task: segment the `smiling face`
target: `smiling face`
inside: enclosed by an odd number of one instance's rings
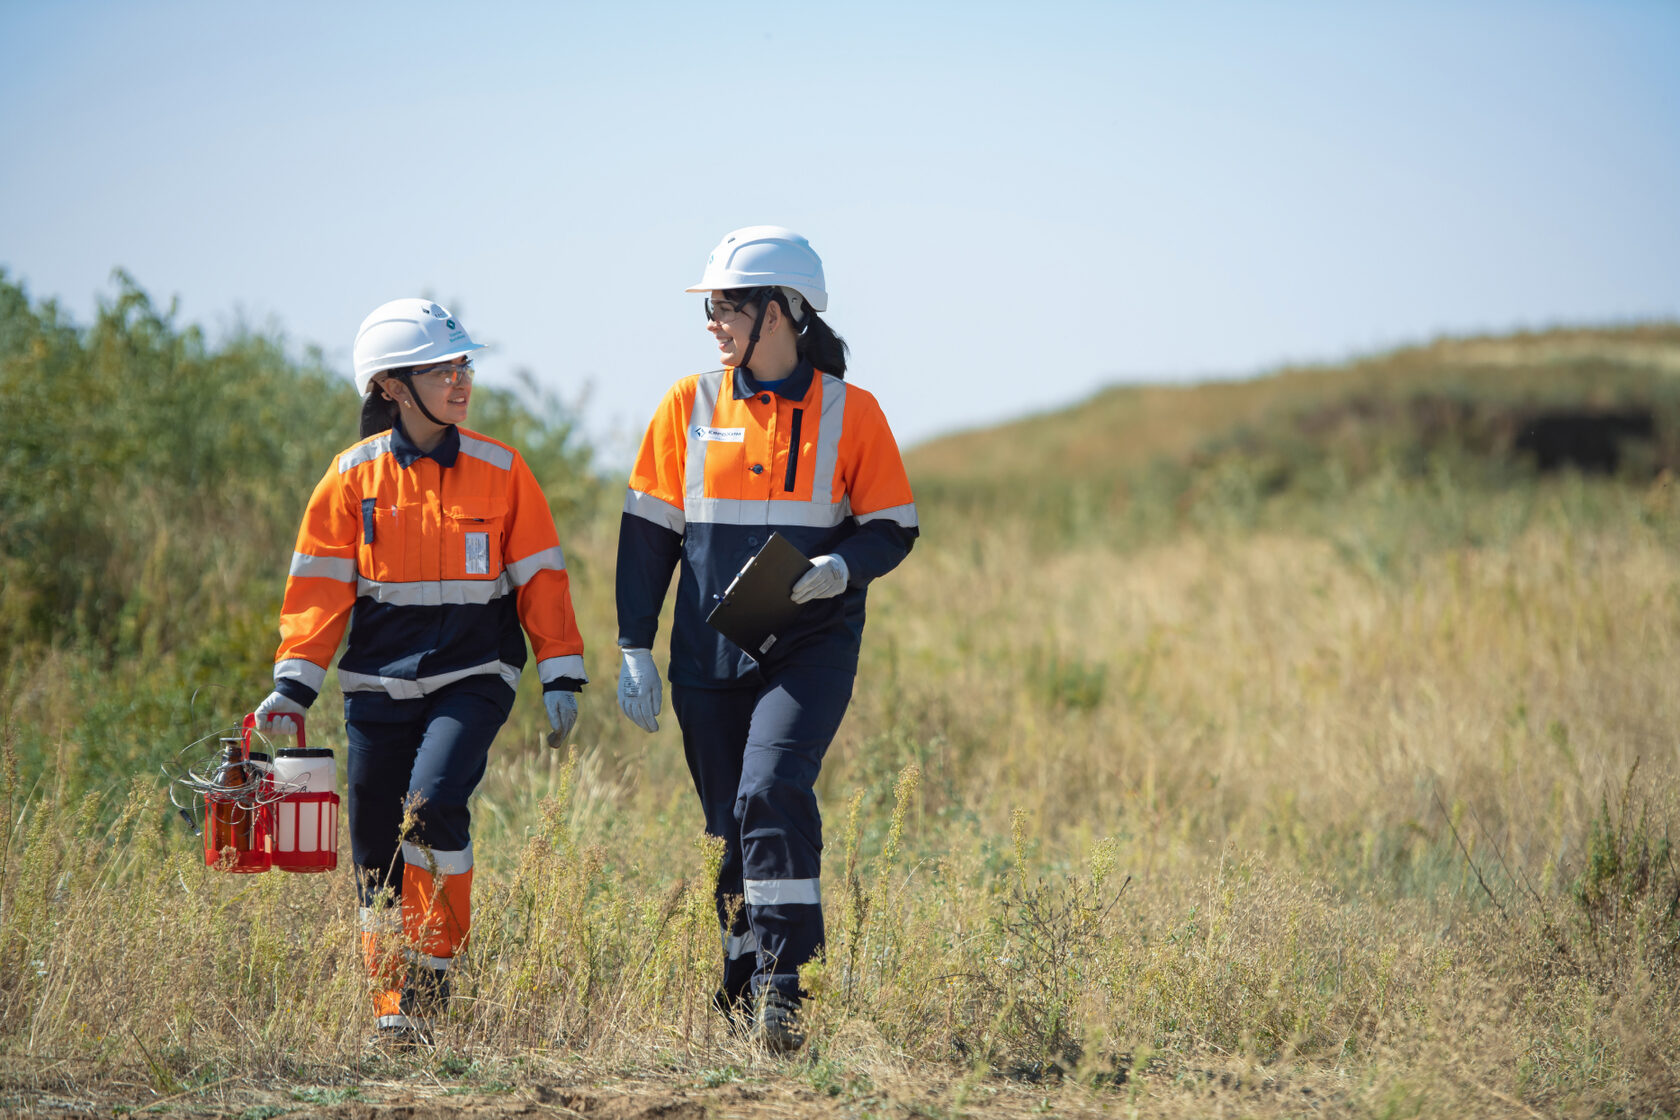
[[[463,355],[449,362],[418,368],[412,371],[410,379],[416,396],[430,414],[446,425],[464,423],[467,417],[472,391],[473,368],[469,358]],[[380,381],[386,395],[403,406],[404,427],[411,435],[418,437],[417,426],[431,426],[423,413],[413,406],[407,386],[398,378],[388,377]]]
[[[780,300],[772,299],[768,302],[756,347],[751,344],[754,323],[759,311],[758,302],[741,300],[720,289],[709,292],[707,328],[717,343],[722,364],[731,368],[740,368],[750,356],[750,369],[761,380],[774,382],[787,376],[798,364],[798,331],[792,327]],[[747,294],[737,290],[736,297]]]
[[[709,293],[709,301],[712,317],[708,319],[707,326],[717,343],[723,365],[734,368],[740,365],[751,337],[757,306],[751,303],[739,304],[729,298],[726,292],[718,290]],[[772,306],[771,312],[778,310]]]
[[[414,374],[411,381],[430,413],[447,424],[460,424],[466,420],[472,391],[473,368],[467,356],[461,356],[449,363],[427,368]]]

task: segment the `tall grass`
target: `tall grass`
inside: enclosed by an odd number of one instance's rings
[[[908,1070],[1034,1082],[1069,1106],[1203,1115],[1210,1086],[1243,1113],[1673,1115],[1680,1107],[1680,873],[1675,864],[1680,569],[1672,534],[1676,496],[1666,483],[1380,471],[1329,500],[1243,489],[1187,464],[1200,496],[1121,544],[1100,515],[1047,548],[1032,516],[986,515],[950,495],[923,503],[923,539],[904,566],[875,587],[856,698],[822,773],[828,954],[808,968],[810,1050],[775,1068],[725,1032],[709,1005],[718,945],[709,892],[719,852],[704,840],[674,724],[645,737],[615,712],[611,574],[617,515],[586,478],[553,486],[573,577],[594,685],[566,757],[542,750],[540,708],[524,694],[474,806],[477,917],[432,1069],[458,1058],[687,1069],[777,1068],[827,1092]],[[40,627],[28,611],[9,616],[0,883],[0,1053],[41,1075],[137,1079],[168,1095],[238,1077],[338,1083],[369,1076],[367,1001],[348,875],[223,877],[205,870],[149,768],[260,696],[284,551],[314,469],[299,461],[296,493],[235,533],[226,619],[157,622],[148,648],[116,629]],[[209,601],[180,555],[159,570],[187,605]],[[331,677],[310,731],[341,746]],[[207,707],[189,708],[190,688],[208,677],[239,686]],[[139,572],[144,549],[121,546],[101,563]],[[564,421],[527,412],[533,444]]]

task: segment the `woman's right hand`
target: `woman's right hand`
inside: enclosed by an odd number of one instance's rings
[[[662,686],[650,649],[627,648],[622,650],[624,660],[621,670],[618,694],[621,709],[630,720],[650,734],[658,730],[657,716],[662,708]]]
[[[276,691],[271,693],[256,709],[256,729],[263,734],[288,735],[296,733],[300,722],[289,719],[290,715],[304,716],[307,710],[295,701]]]

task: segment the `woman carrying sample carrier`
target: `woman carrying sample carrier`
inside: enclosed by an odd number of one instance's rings
[[[348,815],[361,902],[362,935],[379,1035],[400,1041],[427,1041],[430,1016],[447,1010],[449,968],[468,934],[473,860],[468,799],[483,776],[491,743],[510,711],[530,640],[556,747],[576,724],[578,691],[587,682],[564,562],[549,506],[531,470],[512,447],[462,428],[472,393],[471,353],[482,348],[446,310],[428,299],[399,299],[380,306],[361,325],[354,346],[355,382],[362,397],[361,441],[337,456],[309,500],[291,563],[281,614],[274,691],[257,709],[259,731],[282,734],[314,701],[347,623],[351,634],[339,667],[348,739]],[[410,835],[401,835],[406,808],[415,813]]]
[[[680,564],[669,668],[673,705],[709,832],[727,843],[717,890],[725,963],[717,1004],[738,1026],[751,1017],[753,1034],[774,1051],[800,1047],[798,967],[819,952],[824,936],[820,889],[821,821],[814,788],[822,761],[851,697],[863,627],[867,585],[902,562],[918,534],[916,509],[896,442],[873,395],[846,382],[846,346],[820,317],[828,300],[821,261],[804,237],[779,227],[755,225],[727,235],[690,291],[706,293],[707,328],[718,343],[724,369],[682,379],[665,395],[645,433],[630,482],[620,533],[617,570],[621,708],[636,725],[654,732],[663,698],[651,648],[672,571]],[[804,610],[769,650],[751,655],[707,625],[705,617],[729,583],[772,533],[779,533],[814,562],[790,593]]]

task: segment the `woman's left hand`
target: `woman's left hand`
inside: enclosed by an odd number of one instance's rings
[[[849,579],[849,571],[844,560],[837,555],[822,555],[813,559],[812,568],[791,589],[791,598],[794,603],[801,604],[812,600],[832,597],[840,594],[846,589]]]
[[[553,730],[546,740],[548,748],[557,748],[562,745],[576,724],[578,713],[578,700],[575,692],[556,690],[543,693],[545,707]]]

